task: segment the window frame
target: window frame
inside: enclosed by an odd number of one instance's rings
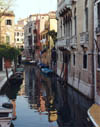
[[[20,34],[21,33],[17,32],[17,36],[20,36]]]
[[[85,0],[85,11],[84,9],[85,15],[85,31],[88,32],[89,28],[89,13],[88,0]]]
[[[83,70],[88,70],[88,54],[87,53],[83,53],[83,55],[82,66]],[[87,67],[85,69],[84,64],[84,58],[85,54],[87,57],[87,61],[86,65]]]
[[[17,38],[17,42],[21,41],[19,40],[21,39]]]
[[[98,53],[97,56],[97,70],[99,70],[100,72],[100,53]]]
[[[76,54],[74,52],[72,55],[72,64],[74,68],[76,65]]]
[[[11,19],[7,19],[6,21],[6,25],[12,26],[12,20]]]

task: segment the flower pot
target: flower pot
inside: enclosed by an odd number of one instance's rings
[[[5,59],[4,62],[4,67],[7,68],[11,68],[11,60],[7,59]]]

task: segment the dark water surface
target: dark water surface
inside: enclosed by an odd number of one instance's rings
[[[13,103],[16,110],[15,109],[13,114],[17,116],[16,120],[12,121],[12,127],[93,127],[91,123],[88,120],[87,111],[90,106],[91,106],[92,102],[84,97],[67,85],[65,88],[62,84],[58,83],[56,77],[49,78],[41,73],[40,70],[35,67],[30,66],[26,66],[25,68],[24,79],[22,85],[18,85],[13,84],[8,88],[2,92],[1,93],[6,95]]]

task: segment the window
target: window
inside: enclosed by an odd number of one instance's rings
[[[17,36],[19,36],[19,32],[17,32]]]
[[[65,24],[66,20],[67,19],[63,18],[63,22],[64,30],[64,36],[65,34]]]
[[[10,20],[6,20],[6,25],[12,25],[12,21]]]
[[[98,61],[98,67],[100,70],[100,54],[98,54],[98,59],[97,57]]]
[[[19,41],[19,38],[17,38],[17,41]]]
[[[75,66],[75,54],[73,54],[73,66]]]
[[[83,54],[83,69],[87,69],[88,63],[87,64],[88,60],[87,54]]]
[[[61,38],[62,36],[62,18],[60,24],[61,34]]]
[[[29,33],[31,33],[31,28],[29,28]]]
[[[85,3],[85,23],[86,31],[88,31],[88,0],[86,0]]]
[[[86,31],[88,31],[88,8],[85,8],[85,13],[86,21],[85,19],[86,25]]]
[[[98,4],[98,8],[97,10],[98,12],[97,11],[98,15],[98,24],[100,27],[100,1]]]
[[[74,14],[74,23],[75,35],[77,34],[77,20],[76,13],[76,9],[75,7]]]
[[[6,36],[6,43],[10,43],[10,37],[8,36]]]

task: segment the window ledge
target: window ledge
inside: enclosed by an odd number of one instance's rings
[[[86,68],[82,68],[83,71],[88,71],[88,68],[84,69]]]

